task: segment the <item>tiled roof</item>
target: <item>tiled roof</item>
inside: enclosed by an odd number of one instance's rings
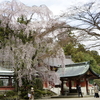
[[[60,78],[61,77],[67,77],[65,78],[69,77],[78,76],[84,74],[88,71],[89,67],[89,63],[88,62],[84,62],[84,63],[70,64],[65,66],[65,68],[59,68],[57,72]]]
[[[62,59],[60,58],[46,58],[45,60],[44,58],[44,63],[48,64],[46,65],[54,66],[58,67],[63,64],[65,65],[69,64],[73,64],[74,63],[71,58]]]
[[[12,75],[10,76],[14,75],[14,71],[0,71],[0,75],[3,76],[9,76]]]
[[[2,76],[6,75],[4,76],[14,75],[14,71],[13,71],[10,69],[4,68],[0,66],[0,75],[4,75]]]

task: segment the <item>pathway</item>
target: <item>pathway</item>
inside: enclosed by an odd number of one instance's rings
[[[81,98],[55,98],[45,99],[47,98],[43,99],[35,99],[38,100],[99,100],[100,98],[88,97],[85,97]]]

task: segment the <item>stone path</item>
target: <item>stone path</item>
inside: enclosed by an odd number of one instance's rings
[[[35,99],[38,100],[99,100],[100,98],[88,97],[85,97],[81,98],[55,98],[45,99],[47,98],[43,99]]]

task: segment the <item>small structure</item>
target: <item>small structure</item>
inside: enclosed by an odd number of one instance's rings
[[[9,70],[5,68],[0,67],[0,91],[3,91],[14,90],[13,84],[14,82],[14,71]]]
[[[85,92],[87,96],[89,93],[89,81],[95,79],[100,78],[100,75],[97,74],[91,69],[90,64],[89,62],[81,62],[83,63],[79,63],[69,64],[64,67],[66,68],[59,68],[57,72],[60,78],[61,82],[61,95],[65,95],[64,86],[65,83],[67,88],[68,86],[69,90],[69,93],[71,93],[76,90],[76,85],[78,84],[82,85],[80,86],[85,88],[84,93],[85,95]]]

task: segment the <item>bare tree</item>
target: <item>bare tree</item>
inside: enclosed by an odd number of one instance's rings
[[[75,33],[79,40],[80,41],[87,41],[88,43],[88,40],[90,44],[91,42],[91,46],[89,44],[89,47],[96,47],[100,47],[100,3],[98,2],[90,2],[90,3],[82,5],[78,5],[70,8],[71,9],[67,9],[69,10],[62,15],[62,16],[66,18],[67,25],[68,23],[69,25],[69,26]]]

